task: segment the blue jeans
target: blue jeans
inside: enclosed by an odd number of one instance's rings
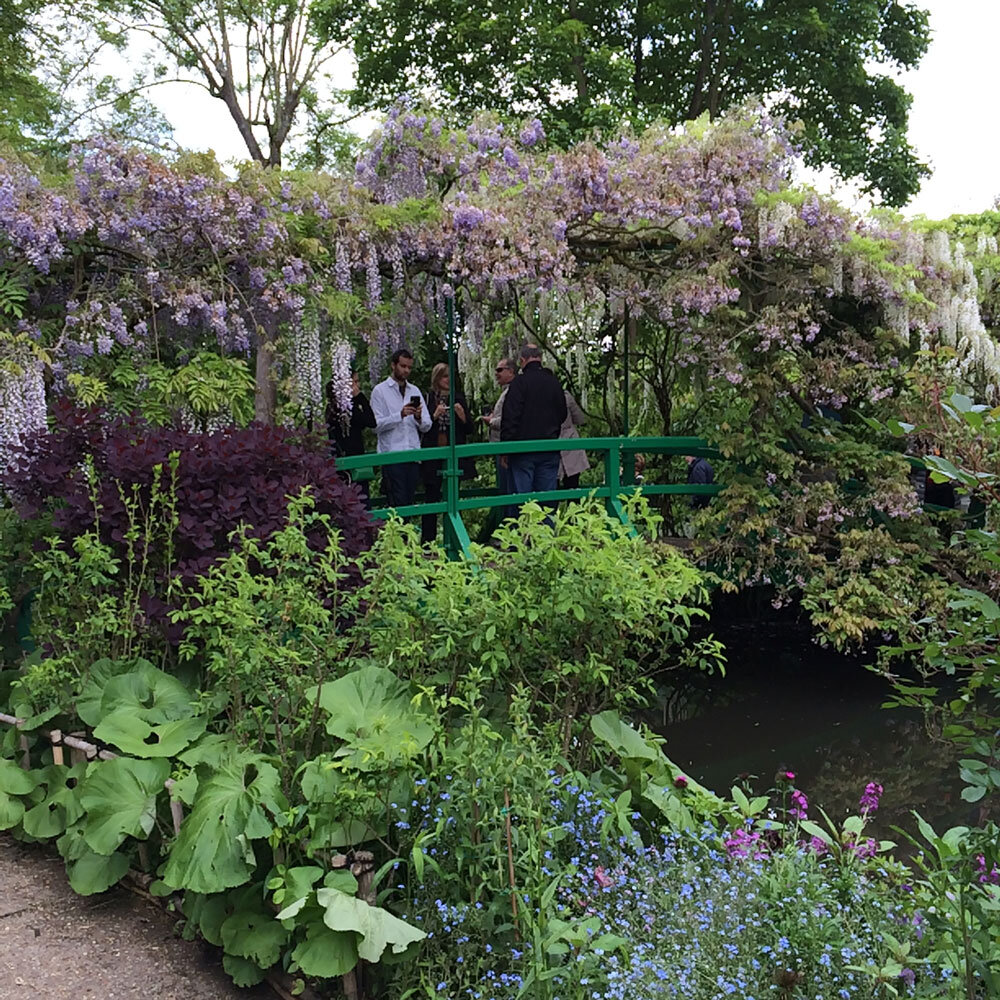
[[[557,490],[560,455],[558,451],[518,454],[509,456],[510,489],[512,493],[531,493]]]
[[[382,470],[383,478],[383,487],[388,506],[393,507],[407,506],[413,504],[419,479],[419,466],[417,462],[385,465]]]

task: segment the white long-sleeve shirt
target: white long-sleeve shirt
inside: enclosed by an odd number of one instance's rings
[[[371,396],[371,405],[376,419],[377,453],[420,449],[421,445],[420,434],[425,433],[430,429],[432,421],[426,402],[420,390],[408,382],[402,387],[390,377],[374,387]],[[421,418],[419,424],[413,416],[401,417],[401,410],[415,394],[421,399]]]

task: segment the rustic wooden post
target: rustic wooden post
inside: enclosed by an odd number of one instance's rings
[[[52,744],[53,763],[58,766],[64,766],[64,753],[62,743],[62,735],[61,731],[57,729],[52,729],[49,734],[49,738]]]

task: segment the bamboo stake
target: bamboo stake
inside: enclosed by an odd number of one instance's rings
[[[64,753],[62,745],[62,734],[60,730],[56,729],[49,732],[49,738],[52,744],[53,763],[58,766],[64,766]]]
[[[73,734],[66,736],[59,734],[59,740],[63,745],[83,752],[89,761],[95,758],[103,760],[109,760],[116,759],[119,755],[109,750],[101,749],[96,745],[85,740],[77,738],[80,734]],[[21,765],[24,769],[29,769],[30,763],[30,744],[27,736],[23,734],[20,738],[20,747],[24,752]],[[26,720],[0,712],[0,722],[20,728]],[[51,731],[40,730],[41,737],[52,740],[53,733],[59,733],[58,730]]]

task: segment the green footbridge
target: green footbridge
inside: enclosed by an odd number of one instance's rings
[[[382,520],[394,511],[403,518],[435,513],[443,518],[445,551],[453,558],[471,558],[470,539],[461,515],[467,510],[513,506],[532,500],[540,502],[576,500],[586,497],[603,498],[609,514],[629,524],[622,500],[638,490],[644,495],[715,495],[724,487],[719,484],[655,484],[637,481],[635,473],[636,454],[691,455],[719,459],[720,453],[703,439],[695,437],[597,437],[469,444],[380,454],[367,454],[337,459],[337,468],[360,478],[372,477],[374,468],[417,461],[443,461],[442,475],[444,482],[441,501],[414,504],[392,509],[374,506],[371,513]],[[460,490],[462,459],[569,450],[586,450],[590,459],[599,458],[604,467],[603,483],[599,485],[526,494],[506,494],[487,489]]]

